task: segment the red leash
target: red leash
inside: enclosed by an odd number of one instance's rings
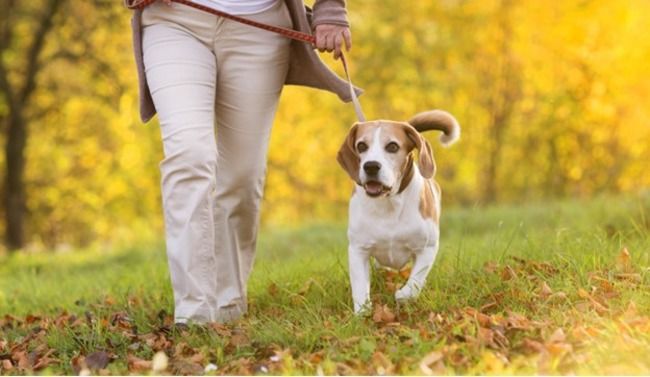
[[[316,40],[313,35],[294,30],[262,23],[234,15],[188,0],[170,0],[170,1],[186,5],[205,12],[251,26],[279,34],[291,39],[315,45]],[[365,117],[351,81],[346,60],[341,51],[341,61],[347,78],[352,100],[358,120],[361,122],[365,122]],[[158,0],[126,0],[127,7],[131,9],[142,9]]]

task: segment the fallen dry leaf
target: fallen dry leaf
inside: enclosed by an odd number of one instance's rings
[[[635,283],[641,283],[643,279],[642,278],[641,274],[637,273],[618,273],[613,276],[618,280],[622,280]]]
[[[88,368],[93,369],[104,369],[109,363],[111,359],[109,353],[102,351],[98,351],[90,354],[85,357],[85,362]]]
[[[484,327],[488,327],[491,325],[492,321],[490,317],[471,307],[467,307],[463,310],[466,314],[474,319],[478,322],[480,326]]]
[[[13,365],[11,361],[12,360],[7,359],[3,359],[5,360],[2,360],[2,369],[6,371],[9,371],[13,369]]]
[[[31,364],[29,360],[25,351],[17,351],[12,355],[12,359],[17,362],[18,367],[22,369],[27,369],[29,368]]]
[[[233,346],[238,347],[244,346],[250,344],[250,340],[246,334],[242,332],[240,332],[232,335],[232,336],[229,343]]]
[[[502,281],[506,281],[510,280],[518,278],[517,277],[517,275],[513,268],[508,265],[507,265],[502,268],[500,275]]]
[[[566,336],[562,328],[557,328],[549,338],[546,343],[564,342],[566,340]]]
[[[420,369],[425,375],[429,375],[440,374],[442,369],[444,369],[443,359],[444,355],[440,352],[434,351],[425,356],[420,362],[419,365]]]
[[[70,363],[74,372],[79,375],[81,371],[85,369],[86,370],[88,369],[86,365],[85,358],[86,357],[82,355],[78,355],[71,358]]]
[[[131,371],[145,371],[150,370],[152,366],[152,362],[150,361],[139,358],[133,355],[127,355],[127,359],[128,369]]]
[[[32,369],[37,370],[39,370],[48,366],[52,364],[58,363],[59,361],[58,359],[50,357],[55,351],[54,349],[49,349],[46,353],[39,357],[34,352],[34,361],[32,365]]]
[[[549,353],[554,356],[560,356],[569,353],[573,351],[573,348],[571,344],[567,343],[554,343],[546,345],[546,348]]]
[[[394,374],[394,366],[390,359],[386,355],[379,351],[375,351],[372,356],[372,363],[375,367],[378,375]]]
[[[268,294],[273,297],[274,297],[278,294],[279,290],[277,285],[276,283],[272,283],[268,286],[267,290]]]
[[[551,289],[545,281],[543,281],[539,289],[539,291],[538,293],[540,297],[545,298],[546,298],[552,295],[553,293],[552,289]]]
[[[376,305],[372,318],[375,323],[389,323],[394,321],[396,317],[394,313],[389,309],[387,305]]]
[[[631,257],[629,252],[627,248],[623,247],[620,251],[618,257],[617,255],[616,263],[616,267],[621,271],[628,272],[632,270],[631,261]]]
[[[496,262],[492,261],[487,261],[489,262],[485,262],[483,266],[483,270],[488,273],[493,273],[497,270],[499,266]]]
[[[410,277],[412,268],[409,266],[399,270],[399,274],[403,279],[407,279]]]
[[[527,338],[523,340],[523,345],[522,343],[523,348],[529,352],[534,353],[541,353],[545,351],[546,350],[543,344],[535,340],[529,339]]]

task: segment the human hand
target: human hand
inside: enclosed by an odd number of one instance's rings
[[[334,52],[334,58],[337,59],[342,55],[342,46],[345,42],[346,51],[349,51],[352,45],[350,29],[348,27],[331,24],[320,24],[315,27],[316,46],[320,52]]]

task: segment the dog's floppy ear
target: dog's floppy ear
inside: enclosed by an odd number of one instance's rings
[[[358,123],[355,123],[349,131],[347,136],[340,148],[337,155],[337,160],[342,167],[348,174],[353,181],[360,185],[359,174],[360,159],[354,144],[356,140],[356,135],[358,127]]]
[[[408,124],[404,124],[404,130],[407,136],[415,145],[419,152],[418,166],[421,174],[424,178],[432,178],[435,174],[436,168],[431,145],[414,127]]]

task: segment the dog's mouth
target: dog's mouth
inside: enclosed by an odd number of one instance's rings
[[[371,197],[378,197],[389,192],[390,192],[390,187],[388,187],[377,181],[367,181],[363,186],[367,195]]]

